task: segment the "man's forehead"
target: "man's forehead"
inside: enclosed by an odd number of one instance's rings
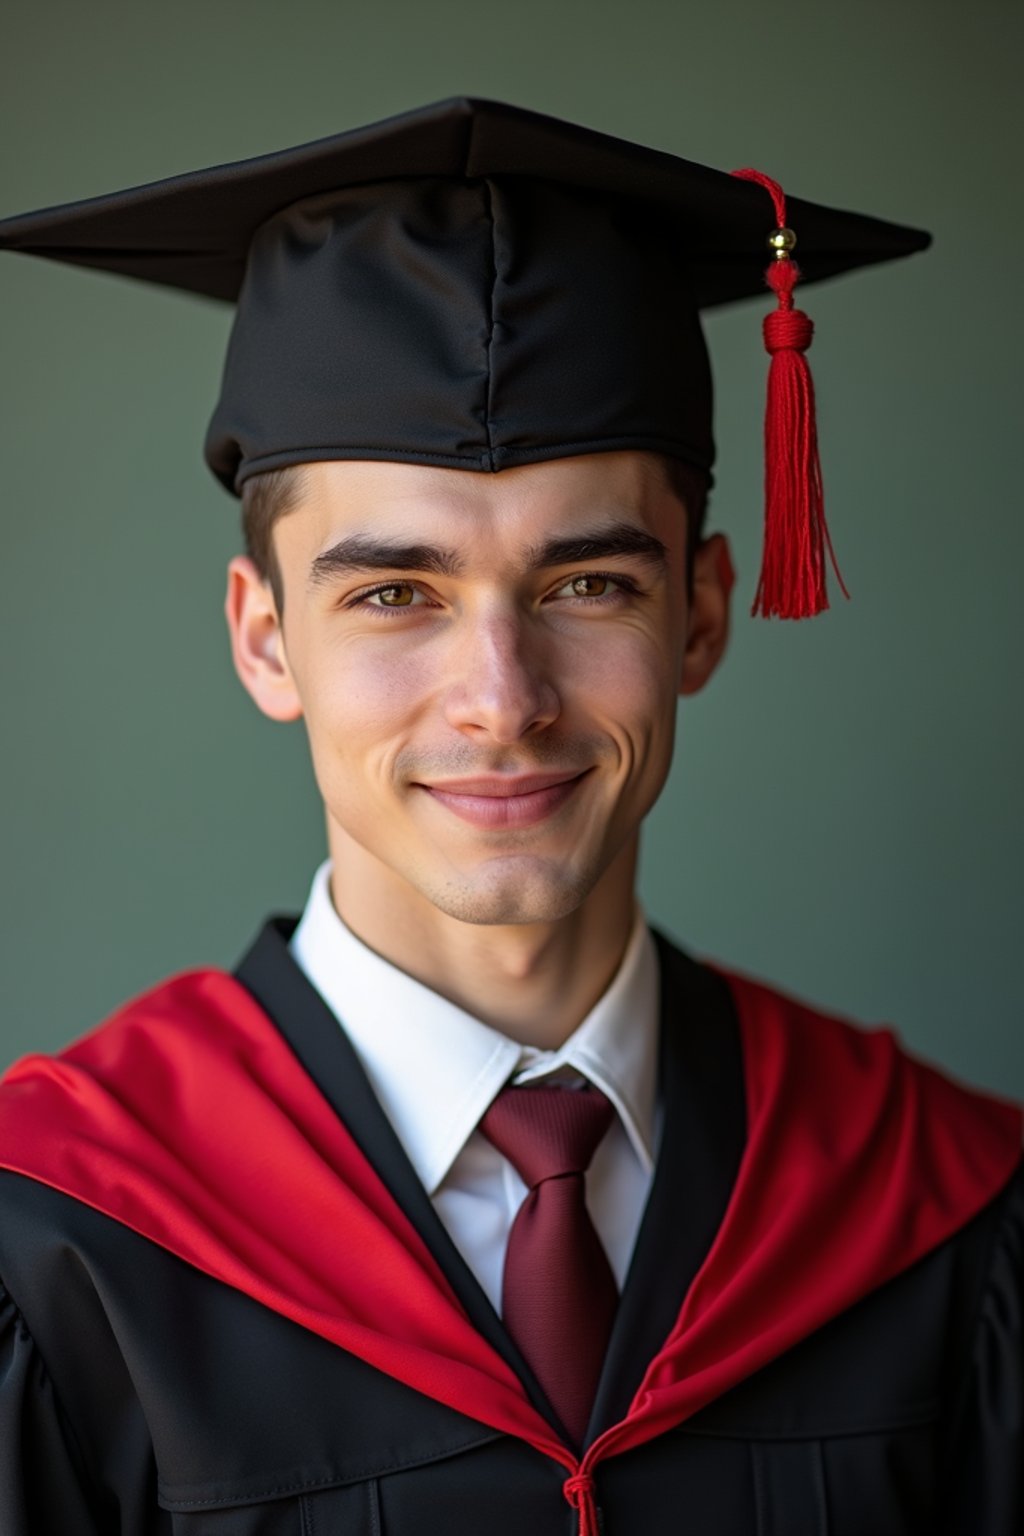
[[[529,541],[582,527],[633,521],[640,527],[675,525],[681,538],[685,531],[678,498],[660,455],[638,451],[618,451],[550,460],[488,473],[389,461],[321,461],[304,466],[303,492],[295,505],[305,526],[303,542],[328,543],[342,534],[395,538],[441,536],[468,541],[496,536]]]

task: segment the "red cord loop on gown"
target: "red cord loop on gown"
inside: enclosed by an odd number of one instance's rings
[[[578,1536],[599,1536],[599,1532],[594,1479],[590,1473],[579,1472],[567,1478],[563,1484],[563,1493],[568,1503],[579,1514]]]

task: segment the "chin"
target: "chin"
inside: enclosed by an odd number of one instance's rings
[[[444,883],[421,886],[422,893],[438,910],[457,921],[478,925],[523,925],[555,922],[577,910],[597,884],[601,871],[570,871],[536,867],[536,860],[503,861],[504,869],[481,872],[461,882],[456,875]],[[532,863],[534,868],[522,868]]]

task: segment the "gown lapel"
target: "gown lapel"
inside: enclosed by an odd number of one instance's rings
[[[727,986],[718,975],[695,963],[655,932],[661,981],[659,1078],[662,1128],[655,1173],[616,1317],[588,1431],[587,1442],[624,1417],[646,1369],[674,1326],[685,1296],[720,1227],[733,1187],[746,1138],[746,1112],[739,1026]]]
[[[475,1328],[517,1374],[532,1403],[559,1435],[565,1435],[542,1389],[437,1214],[430,1199],[375,1094],[350,1041],[335,1016],[294,959],[288,946],[298,920],[279,916],[268,921],[233,973],[270,1017],[299,1061],[338,1115],[430,1250]]]

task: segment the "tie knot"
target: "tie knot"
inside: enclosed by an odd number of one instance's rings
[[[507,1087],[498,1095],[481,1121],[480,1130],[510,1162],[530,1189],[549,1178],[585,1173],[613,1115],[612,1104],[592,1085],[578,1090],[551,1086]]]

